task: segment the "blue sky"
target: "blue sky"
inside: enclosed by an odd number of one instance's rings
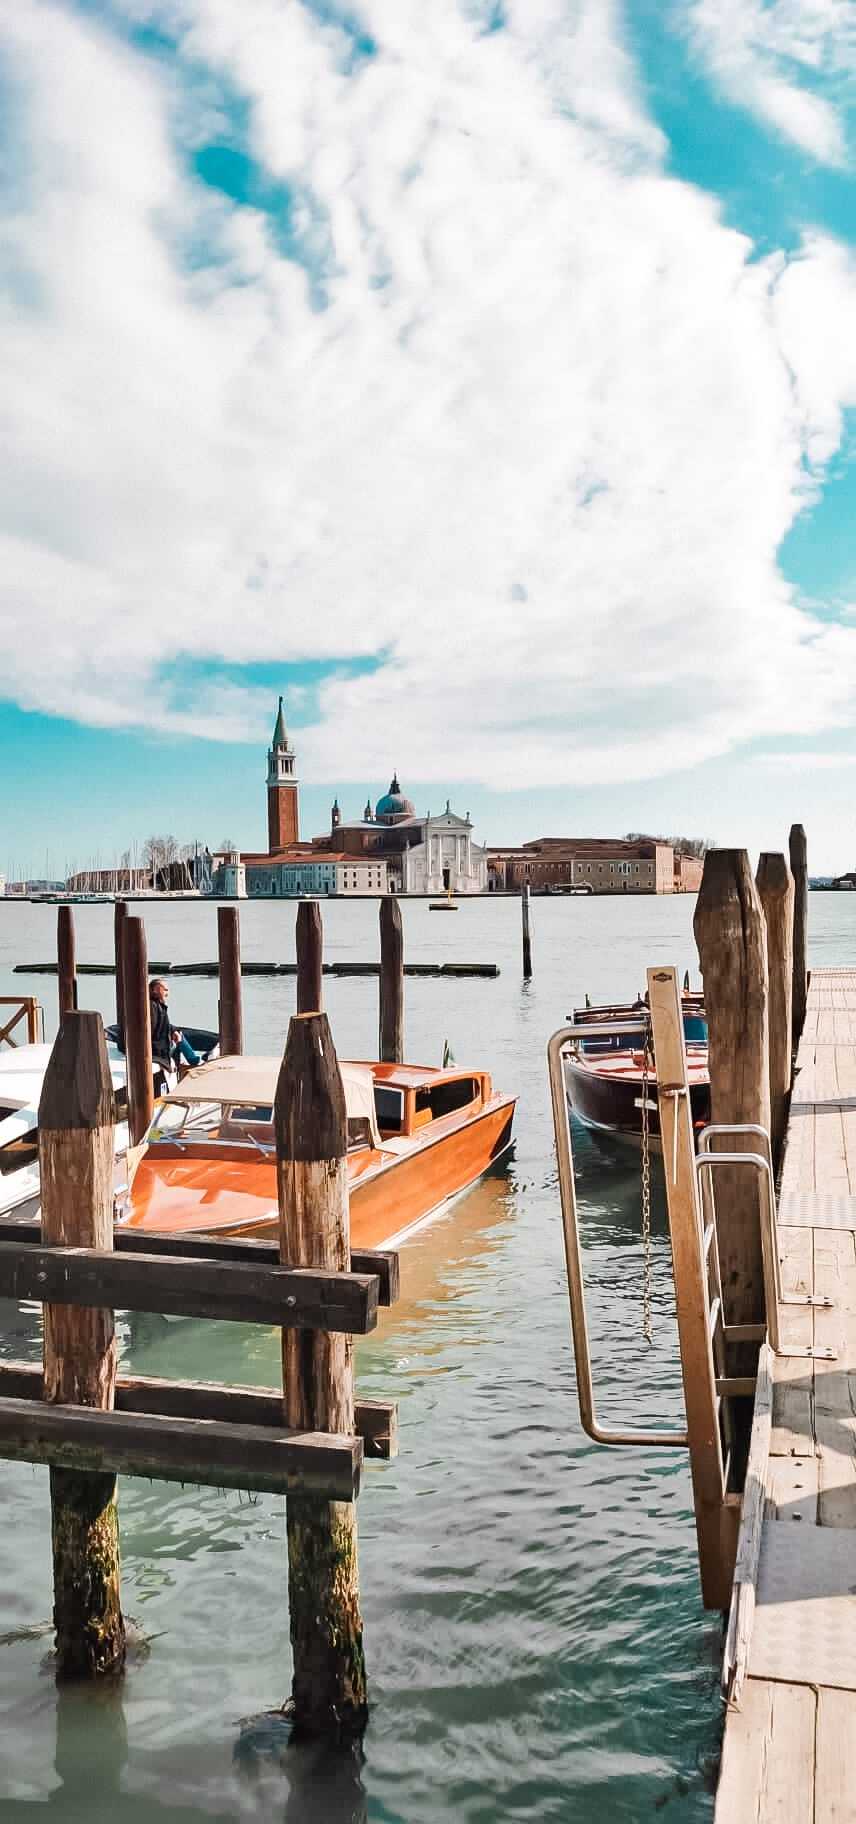
[[[7,661],[0,705],[4,816],[0,871],[59,872],[169,828],[181,841],[264,841],[264,753],[281,689],[300,756],[304,832],[323,829],[333,795],[355,810],[397,770],[420,809],[452,800],[491,842],[555,832],[689,831],[756,848],[781,846],[793,817],[805,821],[817,870],[854,865],[856,506],[856,203],[852,167],[856,28],[852,0],[442,0],[427,9],[416,0],[21,0],[0,19],[0,308],[7,369],[0,449],[0,608]]]

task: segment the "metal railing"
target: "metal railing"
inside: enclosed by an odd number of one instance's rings
[[[566,1047],[574,1041],[619,1035],[647,1039],[650,1029],[647,1020],[641,1018],[602,1025],[579,1021],[559,1029],[548,1041],[547,1056],[557,1154],[560,1198],[568,1282],[571,1324],[581,1422],[587,1435],[598,1443],[608,1445],[639,1445],[688,1448],[688,1431],[661,1431],[636,1429],[614,1430],[604,1427],[597,1419],[592,1375],[584,1281],[569,1118],[562,1059]]]

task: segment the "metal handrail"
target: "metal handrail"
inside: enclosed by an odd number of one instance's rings
[[[608,1445],[640,1445],[687,1448],[689,1441],[688,1433],[634,1430],[618,1431],[605,1429],[597,1420],[593,1386],[568,1108],[562,1068],[562,1053],[565,1046],[577,1039],[595,1036],[645,1034],[648,1030],[647,1020],[635,1020],[598,1027],[579,1022],[561,1028],[548,1040],[547,1055],[558,1166],[559,1184],[580,1417],[584,1432],[597,1443]]]
[[[776,1234],[775,1187],[770,1159],[766,1154],[744,1151],[711,1153],[705,1146],[696,1156],[695,1169],[700,1188],[703,1170],[722,1165],[737,1166],[748,1165],[760,1172],[767,1190],[766,1209],[762,1206],[760,1222],[762,1264],[765,1292],[767,1329],[774,1352],[780,1351],[779,1318],[778,1264]]]

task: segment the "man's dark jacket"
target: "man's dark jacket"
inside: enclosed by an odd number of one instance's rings
[[[152,1056],[154,1064],[166,1069],[171,1068],[171,1028],[168,1008],[164,1002],[150,995],[151,1033]]]

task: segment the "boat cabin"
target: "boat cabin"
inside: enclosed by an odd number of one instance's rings
[[[282,1060],[271,1057],[226,1057],[192,1069],[157,1105],[143,1146],[179,1157],[190,1150],[198,1157],[254,1154],[275,1158],[273,1103]],[[477,1114],[491,1099],[492,1087],[489,1073],[392,1064],[340,1062],[346,1105],[349,1154],[361,1151],[377,1152],[396,1140],[428,1137],[427,1130],[453,1116],[458,1120]]]

